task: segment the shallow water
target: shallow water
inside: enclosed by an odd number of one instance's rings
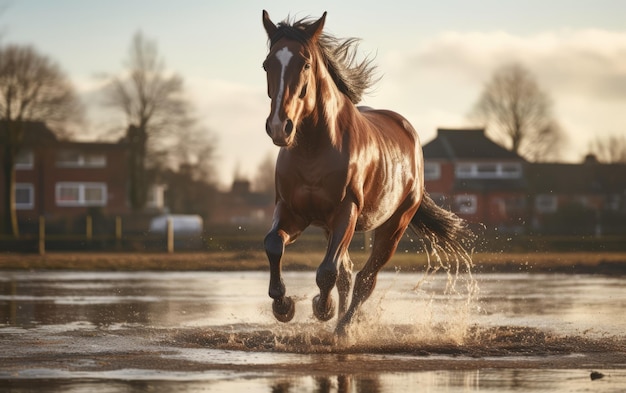
[[[333,334],[335,319],[323,324],[312,317],[311,300],[317,291],[313,272],[289,272],[284,275],[289,294],[297,300],[295,321],[285,324],[274,321],[267,292],[268,272],[131,272],[4,272],[0,278],[0,391],[117,392],[141,391],[218,392],[256,391],[277,392],[306,392],[489,391],[496,392],[559,391],[622,391],[626,386],[626,340],[624,334],[626,307],[626,281],[619,277],[563,275],[493,274],[475,276],[480,290],[469,303],[464,291],[467,277],[460,277],[457,283],[458,293],[446,293],[447,277],[441,273],[418,285],[423,275],[410,273],[381,273],[375,293],[365,305],[359,321],[353,328],[350,343],[337,343]],[[591,371],[602,372],[603,378],[591,380]]]

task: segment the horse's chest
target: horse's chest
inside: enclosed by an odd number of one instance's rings
[[[337,174],[327,174],[326,176],[311,178],[303,178],[298,182],[292,183],[281,191],[282,199],[286,201],[292,210],[297,213],[312,220],[323,220],[333,213],[340,204],[345,194],[345,188],[346,184],[345,177]]]
[[[339,202],[337,196],[332,194],[325,190],[318,187],[306,186],[303,186],[296,188],[291,196],[291,204],[295,210],[309,216],[322,216],[332,211]]]

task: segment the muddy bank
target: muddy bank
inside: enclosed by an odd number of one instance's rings
[[[166,253],[49,253],[45,255],[8,253],[0,253],[0,270],[85,270],[108,271],[139,271],[146,270],[169,271],[243,271],[268,270],[266,256],[261,250],[253,252]],[[474,268],[472,272],[533,273],[557,272],[561,273],[622,275],[626,274],[626,253],[580,253],[534,253],[530,254],[504,253],[481,253],[473,255]],[[287,252],[284,261],[284,270],[315,270],[324,256],[322,252],[310,253]],[[427,263],[425,254],[409,253],[397,253],[385,269],[416,272],[423,271]],[[357,270],[367,258],[366,253],[351,253]]]

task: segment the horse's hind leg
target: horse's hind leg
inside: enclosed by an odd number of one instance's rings
[[[347,250],[338,263],[338,273],[336,282],[339,298],[339,309],[338,313],[339,317],[343,316],[347,310],[352,282],[352,274],[353,264],[349,256]],[[330,232],[326,230],[325,234],[327,241],[330,239]]]
[[[352,272],[353,264],[349,256],[348,252],[346,252],[340,263],[338,267],[338,275],[336,284],[339,296],[339,310],[338,314],[340,318],[346,313],[348,305],[350,292],[352,283]]]
[[[388,261],[392,256],[397,248],[398,244],[418,207],[413,198],[409,197],[393,215],[385,223],[375,230],[374,237],[374,241],[371,255],[361,271],[356,275],[351,303],[346,313],[339,321],[336,330],[337,334],[345,336],[347,328],[352,321],[360,305],[368,299],[376,285],[377,275],[380,270]]]
[[[293,318],[295,311],[295,306],[291,298],[285,296],[286,290],[282,277],[282,270],[281,263],[284,250],[286,245],[294,241],[304,229],[305,225],[298,225],[298,221],[292,217],[279,201],[276,207],[274,215],[274,222],[270,231],[266,236],[264,242],[266,252],[270,266],[270,274],[269,295],[273,300],[272,308],[275,318],[282,322],[288,322]]]
[[[346,301],[350,283],[345,263],[347,257],[347,249],[353,236],[356,223],[357,213],[356,204],[345,200],[345,206],[337,216],[331,226],[328,237],[328,247],[324,259],[317,270],[316,281],[321,293],[313,298],[313,310],[316,317],[322,321],[326,321],[332,318],[335,312],[335,306],[331,296],[331,292],[339,280],[340,287],[339,288],[340,300]]]

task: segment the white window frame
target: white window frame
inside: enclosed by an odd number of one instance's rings
[[[510,162],[508,163],[500,163],[498,169],[501,178],[521,178],[523,175],[522,163],[514,163]]]
[[[540,194],[535,197],[535,208],[538,212],[543,213],[553,213],[557,211],[558,207],[558,200],[556,195],[550,194]]]
[[[57,155],[56,162],[56,167],[69,168],[101,168],[106,167],[107,163],[107,158],[105,154],[101,153],[86,153],[70,149],[60,150]],[[63,153],[76,153],[77,157],[77,161],[62,161],[63,157],[59,156]]]
[[[14,191],[15,195],[14,204],[16,210],[30,210],[34,208],[34,185],[30,183],[16,183]],[[25,203],[18,203],[17,199],[17,195],[18,189],[27,190],[29,194],[29,202]]]
[[[474,172],[474,168],[473,164],[469,163],[459,163],[455,165],[455,176],[458,178],[470,178],[475,177]]]
[[[30,149],[22,150],[16,155],[16,159],[14,167],[17,170],[28,170],[33,169],[34,165],[34,152]],[[21,158],[26,158],[25,162],[19,162],[18,159]]]
[[[457,178],[470,179],[516,179],[522,177],[522,164],[515,162],[461,162],[456,164],[455,169],[455,175]],[[493,171],[478,170],[482,167],[488,167],[493,167]]]
[[[495,178],[499,177],[499,170],[500,164],[496,163],[488,162],[483,163],[475,163],[475,172],[477,177],[482,178]]]
[[[94,206],[106,206],[108,197],[107,188],[107,183],[91,182],[60,182],[55,185],[55,201],[57,206],[75,207]],[[78,200],[60,200],[61,194],[63,188],[72,188],[78,190]],[[101,200],[86,200],[86,190],[90,188],[97,188],[101,190],[102,198]]]
[[[456,209],[457,213],[464,214],[476,214],[478,206],[477,196],[472,194],[462,194],[454,196],[454,205]]]
[[[167,186],[158,184],[160,185],[154,185],[148,188],[146,206],[150,208],[162,209],[165,205],[165,197],[164,197]]]
[[[441,164],[437,162],[426,162],[424,165],[424,179],[427,180],[437,180],[441,178]]]

